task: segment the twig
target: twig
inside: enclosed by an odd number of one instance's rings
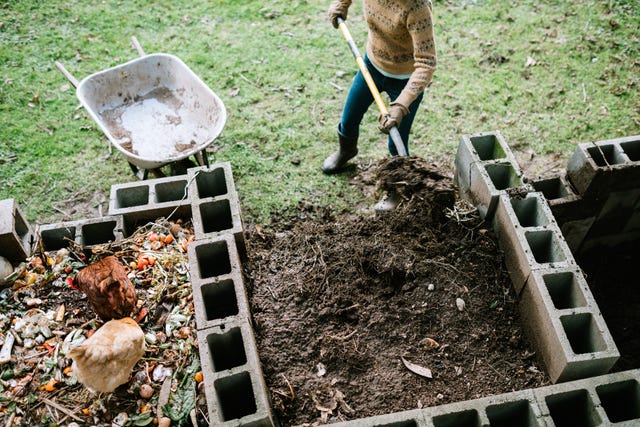
[[[355,330],[344,336],[328,335],[330,338],[341,341],[345,341],[346,340],[353,336],[357,331],[357,329],[353,329]]]
[[[14,411],[9,417],[6,423],[6,427],[11,427],[13,423],[14,417],[15,419],[16,414]]]
[[[62,412],[77,421],[84,422],[84,420],[80,418],[75,415],[71,411],[52,401],[44,397],[40,397],[45,404],[54,408]]]
[[[268,289],[272,296],[277,302],[279,299],[275,293],[271,288],[270,286],[265,284],[266,288]]]
[[[261,86],[252,81],[245,76],[241,73],[240,72],[240,77],[244,80],[251,85],[255,87],[260,88]]]
[[[295,393],[292,386],[289,381],[283,373],[279,374],[282,376],[285,382],[288,387],[291,394],[290,399],[293,400],[295,399]]]

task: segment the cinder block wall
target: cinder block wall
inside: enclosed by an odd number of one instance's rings
[[[604,202],[600,208],[581,205],[590,194],[602,196],[602,185],[590,182],[608,173],[599,171],[604,160],[615,159],[624,174],[636,175],[625,170],[640,161],[639,137],[609,141],[601,159],[586,147],[579,147],[591,157],[581,152],[571,163],[577,172],[530,184],[524,182],[521,171],[505,140],[498,131],[463,136],[457,153],[455,180],[462,196],[476,205],[482,217],[493,226],[505,253],[505,261],[520,299],[520,308],[549,373],[555,385],[422,409],[412,410],[334,424],[340,426],[412,427],[563,426],[638,425],[640,421],[640,370],[606,374],[619,356],[587,284],[572,256],[572,250],[582,247],[597,219],[604,221],[618,202]],[[243,227],[239,203],[229,162],[189,170],[187,175],[122,184],[111,187],[109,217],[37,227],[46,250],[55,250],[65,245],[67,239],[86,246],[102,244],[128,235],[147,222],[171,215],[192,218],[197,238],[188,248],[199,348],[211,425],[230,426],[274,426],[278,423],[272,416],[250,318],[250,311],[241,269],[245,252]],[[30,226],[13,201],[0,201],[0,254],[11,259],[23,260],[31,255],[33,236]],[[625,198],[623,204],[632,209],[622,230],[640,230],[640,200],[632,206]],[[578,176],[588,182],[579,184],[584,193],[576,192],[572,183]],[[635,190],[619,186],[621,191]]]

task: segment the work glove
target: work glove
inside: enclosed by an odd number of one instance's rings
[[[402,120],[409,112],[408,108],[402,104],[398,103],[392,102],[388,110],[389,114],[385,115],[380,114],[378,117],[379,124],[378,125],[380,131],[388,135],[392,127],[399,127]]]
[[[334,0],[330,5],[328,12],[328,18],[331,23],[336,30],[339,26],[338,22],[338,18],[341,18],[346,21],[347,17],[348,10],[348,6],[346,6],[341,2],[337,0]]]

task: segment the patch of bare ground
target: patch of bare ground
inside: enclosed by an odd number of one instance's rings
[[[517,302],[494,235],[472,209],[457,200],[450,173],[421,158],[396,158],[383,159],[374,169],[376,186],[383,190],[397,189],[403,196],[403,202],[395,211],[383,214],[345,212],[336,214],[329,209],[308,206],[297,214],[279,217],[270,227],[247,225],[248,261],[245,266],[258,349],[274,412],[282,426],[327,424],[548,385],[548,378],[523,334],[517,309]],[[372,181],[356,177],[354,184]]]

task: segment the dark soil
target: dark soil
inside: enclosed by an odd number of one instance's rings
[[[333,213],[330,208],[303,207],[297,214],[279,217],[270,228],[248,225],[246,234],[248,253],[246,272],[258,349],[274,412],[282,426],[330,423],[465,400],[546,385],[549,380],[522,332],[516,299],[494,235],[477,215],[475,210],[457,201],[450,173],[419,158],[391,158],[368,170],[360,171],[353,182],[369,192],[371,183],[382,189],[396,188],[405,198],[394,212],[376,215],[370,212]],[[430,370],[433,378],[428,378],[425,368]]]

